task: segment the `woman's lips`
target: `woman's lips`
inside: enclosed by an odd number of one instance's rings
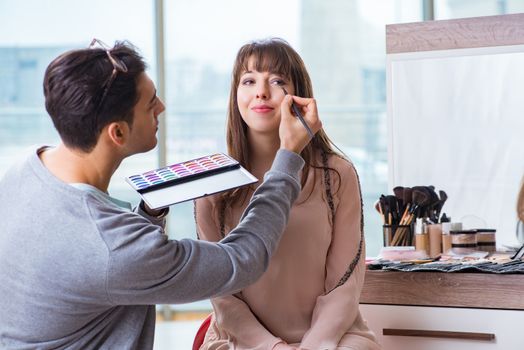
[[[273,111],[273,108],[265,105],[261,105],[253,107],[252,106],[252,110],[257,113],[265,113]]]

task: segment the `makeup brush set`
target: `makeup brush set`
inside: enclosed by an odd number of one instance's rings
[[[422,186],[406,187],[398,186],[393,189],[394,195],[381,195],[379,199],[375,204],[375,208],[382,217],[385,233],[384,245],[399,246],[409,246],[413,245],[413,233],[412,226],[416,218],[423,218],[425,222],[432,224],[446,221],[446,215],[441,213],[444,204],[448,198],[446,192],[441,190],[437,193],[434,186]]]

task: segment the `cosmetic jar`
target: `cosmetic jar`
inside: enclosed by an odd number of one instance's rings
[[[478,250],[483,251],[489,252],[493,252],[496,251],[496,229],[477,229],[477,240]]]
[[[458,222],[443,222],[442,225],[442,253],[444,254],[448,254],[452,248],[451,243],[451,237],[450,233],[452,230],[459,231],[457,230],[462,230],[462,223]]]
[[[468,254],[473,252],[477,250],[477,230],[450,230],[452,252],[456,254]]]
[[[410,225],[383,225],[383,242],[385,247],[390,246],[411,246],[413,241],[412,226]]]

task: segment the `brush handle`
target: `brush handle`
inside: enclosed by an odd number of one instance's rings
[[[315,138],[314,137],[314,134],[305,121],[298,107],[294,101],[293,101],[291,106],[292,110],[295,115],[300,121],[303,125],[307,131],[311,139]],[[283,87],[281,86],[282,89],[284,93],[284,95],[288,95],[288,94],[287,90]]]
[[[300,121],[306,129],[308,133],[311,138],[314,138],[314,134],[305,121],[298,108],[294,101],[291,106],[293,111],[296,116]]]

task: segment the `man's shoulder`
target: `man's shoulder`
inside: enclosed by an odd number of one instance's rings
[[[12,182],[19,183],[30,183],[35,180],[30,178],[44,171],[44,166],[39,167],[38,161],[39,161],[38,155],[40,151],[50,146],[32,146],[23,149],[18,153],[16,158],[9,166],[6,172],[0,178],[0,183]]]
[[[4,175],[0,177],[0,180],[11,178],[18,178],[19,174],[26,171],[26,169],[30,167],[31,159],[34,155],[23,152],[23,153],[14,160],[8,167]]]

